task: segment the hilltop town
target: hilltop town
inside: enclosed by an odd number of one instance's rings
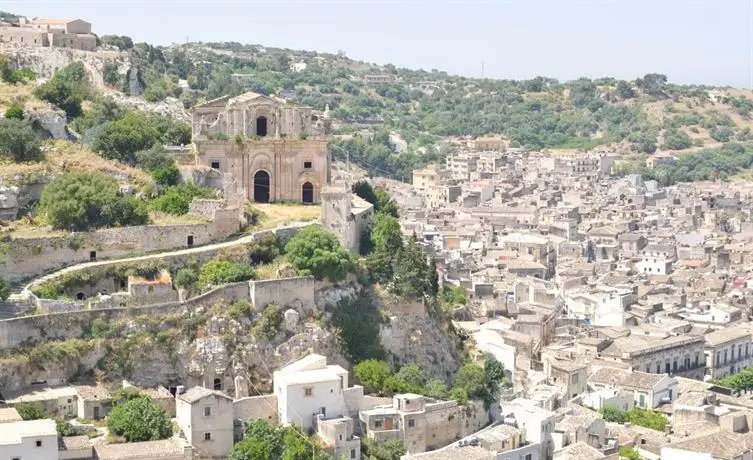
[[[0,308],[0,459],[287,459],[444,460],[749,459],[753,454],[753,281],[748,264],[753,256],[753,199],[749,182],[753,94],[742,90],[671,85],[662,74],[651,74],[632,82],[603,79],[562,83],[544,78],[518,82],[477,79],[363,63],[344,56],[228,43],[197,43],[161,48],[120,36],[97,35],[86,20],[30,19],[6,13],[0,17]]]

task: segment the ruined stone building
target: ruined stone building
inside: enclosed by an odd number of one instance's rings
[[[26,46],[49,47],[61,47],[79,49],[87,51],[94,51],[97,47],[97,41],[95,35],[91,33],[92,28],[90,23],[79,19],[72,20],[62,19],[35,19],[29,22],[24,18],[19,18],[14,22],[0,22],[0,42],[7,43],[16,43]]]
[[[246,198],[256,202],[275,202],[284,201],[308,203],[320,203],[322,188],[330,182],[330,155],[327,144],[331,123],[327,110],[321,118],[313,113],[312,108],[294,105],[280,99],[249,92],[236,97],[225,96],[197,106],[193,113],[193,136],[197,154],[196,163],[232,176],[233,180],[242,188]]]

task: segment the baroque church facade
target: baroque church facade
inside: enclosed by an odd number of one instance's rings
[[[331,182],[330,169],[331,159],[327,144],[331,129],[331,120],[327,109],[322,117],[315,114],[312,108],[290,104],[283,100],[249,92],[236,97],[224,96],[193,108],[193,138],[196,149],[196,160],[198,164],[214,169],[225,175],[230,175],[235,183],[242,189],[246,199],[256,202],[287,202],[320,203],[322,198],[322,190]]]

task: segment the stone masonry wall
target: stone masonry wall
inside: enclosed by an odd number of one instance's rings
[[[263,308],[269,304],[273,303],[281,307],[285,306],[290,307],[294,307],[303,311],[313,310],[315,308],[314,297],[314,278],[310,276],[306,277],[298,277],[285,279],[256,281],[250,283],[250,298],[256,309]]]
[[[229,236],[238,231],[239,225],[237,210],[215,210],[215,218],[211,223],[179,225],[154,225],[127,227],[89,232],[74,233],[64,236],[44,238],[18,238],[2,244],[5,258],[0,264],[0,276],[14,283],[37,275],[68,266],[91,261],[93,255],[96,260],[134,256],[145,253],[175,249],[188,247],[188,237],[193,236],[193,245],[197,246],[211,243]]]

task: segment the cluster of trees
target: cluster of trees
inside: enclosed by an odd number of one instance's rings
[[[13,84],[35,80],[36,76],[32,71],[23,68],[15,69],[11,68],[6,55],[0,55],[0,78],[3,82]]]
[[[458,370],[453,379],[451,388],[444,380],[438,379],[429,380],[424,372],[415,364],[408,364],[403,366],[395,372],[388,363],[382,360],[370,359],[358,363],[354,368],[355,375],[359,382],[371,391],[386,395],[390,395],[398,393],[411,393],[420,394],[439,399],[453,399],[462,404],[471,399],[482,400],[488,408],[498,398],[500,389],[504,387],[510,387],[511,383],[506,379],[504,366],[490,354],[485,354],[483,366],[473,363],[466,363]]]
[[[82,62],[77,61],[56,72],[50,80],[36,89],[34,94],[39,98],[45,100],[64,110],[70,120],[82,114],[82,102],[92,96],[92,89],[86,71]]]
[[[145,202],[132,197],[121,194],[117,181],[112,177],[96,172],[73,172],[59,175],[44,187],[39,207],[39,212],[46,216],[53,228],[74,231],[83,231],[103,227],[143,225],[149,222],[148,208]]]
[[[20,107],[20,115],[17,108],[11,107],[3,119],[0,119],[0,158],[5,158],[15,162],[38,161],[44,158],[40,146],[40,139],[34,132],[30,124],[23,120],[23,109]]]
[[[369,235],[363,235],[361,251],[365,256],[371,279],[386,286],[390,291],[404,298],[420,299],[426,296],[434,297],[438,292],[438,279],[435,265],[427,263],[427,258],[419,244],[415,235],[404,244],[399,222],[397,205],[390,198],[386,191],[379,189],[374,190],[367,182],[360,182],[354,185],[353,190],[358,196],[374,204],[376,213]]]
[[[235,444],[229,458],[233,460],[324,460],[331,457],[319,448],[316,442],[301,432],[298,428],[291,426],[272,426],[265,420],[256,420],[246,425],[244,439]]]
[[[622,411],[613,407],[603,407],[600,411],[605,421],[619,423],[629,423],[640,426],[663,432],[669,421],[666,416],[662,414],[649,409],[644,409],[636,407],[628,411]]]
[[[655,180],[665,186],[674,184],[678,182],[688,182],[723,179],[749,168],[753,165],[753,154],[747,145],[736,143],[728,143],[717,149],[705,149],[692,152],[679,156],[676,164],[669,166],[659,166],[649,169],[642,164],[634,166],[624,166],[616,168],[615,173],[621,175],[633,173],[640,174],[645,180]]]
[[[714,381],[715,384],[742,392],[753,389],[753,367],[748,367],[737,373]]]

